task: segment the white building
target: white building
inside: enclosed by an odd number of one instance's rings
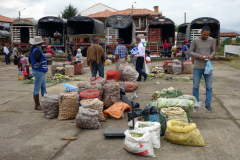
[[[80,14],[81,16],[85,16],[96,13],[107,10],[114,12],[119,11],[115,9],[101,3],[98,3],[94,5],[83,11],[77,13],[78,15]]]

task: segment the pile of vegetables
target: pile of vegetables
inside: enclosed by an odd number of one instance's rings
[[[143,137],[143,134],[134,133],[130,133],[131,136],[133,137],[140,138],[138,137]]]
[[[146,76],[151,77],[155,77],[155,74],[154,74],[150,72],[146,74],[148,75]]]
[[[156,107],[157,105],[158,109],[171,107],[180,107],[187,112],[187,111],[191,111],[194,107],[195,105],[193,101],[191,100],[184,99],[170,98],[169,99],[165,98],[158,98],[156,102]]]
[[[176,82],[174,81],[179,81],[180,78],[178,77],[173,77],[175,78],[172,77],[164,79],[167,81]]]
[[[163,67],[161,66],[155,66],[157,67],[152,67],[151,69],[151,73],[160,74],[158,73],[163,73],[164,71]]]
[[[161,78],[163,78],[165,75],[165,73],[160,73],[159,76]]]
[[[69,77],[65,75],[63,75],[59,73],[57,73],[56,75],[55,73],[54,80],[60,81],[65,80],[69,80]]]
[[[151,100],[154,100],[155,101],[159,98],[175,98],[183,95],[183,92],[177,89],[175,89],[172,87],[171,87],[167,89],[164,88],[162,91],[163,92],[156,91],[152,96]]]

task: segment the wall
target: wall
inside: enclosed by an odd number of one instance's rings
[[[80,13],[82,17],[83,16],[88,16],[88,15],[103,11],[105,11],[107,8],[107,10],[116,12],[118,10],[115,10],[106,6],[105,6],[101,4],[98,4]]]
[[[224,57],[227,57],[231,54],[235,54],[240,56],[240,46],[230,45],[225,45],[224,48]]]

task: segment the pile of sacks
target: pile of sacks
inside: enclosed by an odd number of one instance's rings
[[[75,65],[74,65],[70,62],[58,63],[53,61],[51,67],[52,76],[55,76],[56,73],[60,73],[60,74],[69,76],[70,77],[74,77],[72,76],[80,74],[84,73],[83,66],[82,62],[80,62]]]
[[[167,68],[167,72],[168,74],[179,75],[182,73],[182,67],[180,61],[177,59],[173,59],[171,63],[168,63]]]

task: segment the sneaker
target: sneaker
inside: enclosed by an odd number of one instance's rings
[[[210,112],[212,111],[212,109],[210,105],[206,105],[204,109]]]

